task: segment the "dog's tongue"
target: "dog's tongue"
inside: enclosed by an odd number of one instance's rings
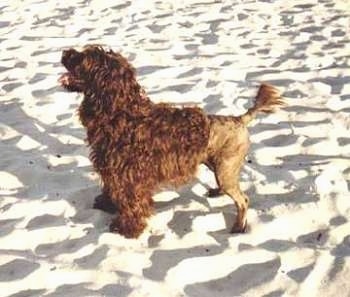
[[[58,80],[59,83],[63,86],[65,86],[69,84],[69,78],[70,74],[69,73],[66,73],[62,74]]]

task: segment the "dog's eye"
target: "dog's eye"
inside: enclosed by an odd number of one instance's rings
[[[117,61],[113,60],[112,59],[110,63],[111,67],[116,68],[120,65],[119,64]]]

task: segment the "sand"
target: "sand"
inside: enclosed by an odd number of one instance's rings
[[[20,1],[4,0],[0,5],[0,232],[0,296],[22,297],[35,296],[177,297],[290,296],[350,296],[350,116],[350,5],[347,0],[263,1],[217,1],[211,0],[141,1]],[[79,48],[88,43],[103,44],[127,56],[137,69],[140,82],[155,102],[169,101],[178,104],[197,104],[210,113],[226,115],[243,113],[249,106],[259,84],[263,81],[276,85],[283,93],[290,106],[275,114],[258,118],[250,127],[252,145],[241,178],[241,186],[252,199],[248,215],[251,231],[242,235],[228,234],[237,211],[228,197],[206,198],[207,188],[215,185],[214,176],[202,165],[196,180],[180,189],[167,189],[155,196],[157,213],[149,222],[149,227],[138,240],[130,240],[107,231],[111,215],[92,209],[94,197],[99,194],[99,179],[92,169],[84,141],[85,133],[76,116],[76,110],[82,98],[79,94],[68,93],[56,83],[64,69],[60,63],[61,51],[72,46]]]

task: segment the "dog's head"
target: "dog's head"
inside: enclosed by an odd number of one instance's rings
[[[117,86],[124,81],[135,81],[135,71],[134,69],[123,56],[110,50],[106,51],[101,46],[95,45],[87,45],[81,52],[74,49],[64,50],[62,54],[61,62],[64,65],[68,72],[62,75],[59,81],[68,91],[83,92],[90,90],[107,90],[114,86]]]
[[[81,92],[85,95],[79,109],[80,118],[84,125],[86,126],[90,119],[102,114],[114,117],[118,110],[126,110],[132,114],[144,114],[150,111],[152,103],[136,80],[136,71],[122,55],[111,50],[106,50],[97,45],[89,45],[84,47],[82,51],[71,49],[63,51],[61,61],[67,70],[61,77],[59,81],[68,91]]]

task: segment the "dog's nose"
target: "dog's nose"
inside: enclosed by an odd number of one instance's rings
[[[71,49],[67,50],[63,50],[62,55],[62,59],[61,59],[63,63],[66,61],[70,60],[74,55],[75,50]]]
[[[68,49],[70,50],[64,50],[62,53],[61,63],[70,71],[78,65],[80,64],[84,56],[83,54],[73,49]]]
[[[62,58],[68,57],[67,56],[69,51],[67,50],[63,50],[62,54]]]

